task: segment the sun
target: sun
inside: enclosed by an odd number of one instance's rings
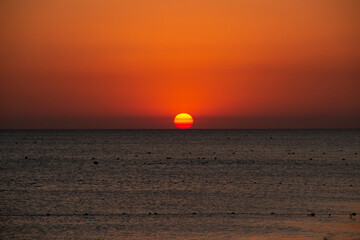
[[[181,113],[177,115],[176,116],[174,119],[174,123],[177,128],[184,129],[190,128],[193,124],[193,120],[192,116],[186,113]]]

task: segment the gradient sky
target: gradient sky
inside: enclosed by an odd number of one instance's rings
[[[0,128],[173,128],[173,116],[185,111],[194,117],[194,128],[360,128],[360,1],[356,0],[221,0],[133,0],[129,1],[113,0],[1,0],[0,8]]]

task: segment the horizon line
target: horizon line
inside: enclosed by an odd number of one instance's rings
[[[100,131],[104,130],[108,130],[112,131],[117,130],[166,130],[164,131],[173,130],[179,131],[208,130],[360,130],[360,128],[199,128],[187,129],[165,128],[22,128],[16,129],[18,128],[1,129],[0,127],[0,131],[43,131],[50,130],[48,131],[63,130],[70,130],[68,131],[75,130],[73,131],[82,130],[88,131],[91,130],[100,130]]]

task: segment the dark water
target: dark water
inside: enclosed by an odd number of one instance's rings
[[[0,200],[1,239],[326,239],[360,239],[360,131],[350,130],[201,130],[120,130],[116,131],[0,131]],[[349,217],[354,211],[358,215]]]

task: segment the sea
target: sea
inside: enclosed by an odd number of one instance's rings
[[[272,240],[290,239],[307,240],[360,239],[360,130],[0,130],[0,239],[187,239]]]

